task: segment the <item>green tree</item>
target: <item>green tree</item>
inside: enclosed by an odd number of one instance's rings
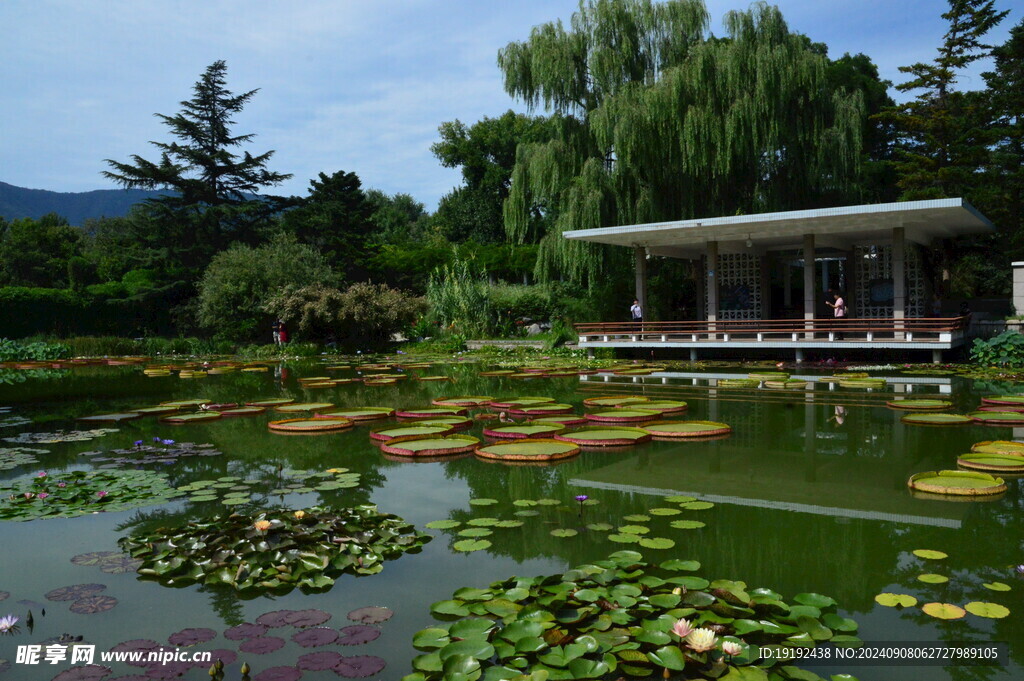
[[[6,224],[6,229],[0,232],[0,285],[6,285],[53,288],[65,288],[69,286],[69,262],[81,255],[82,245],[81,232],[68,224],[67,220],[51,212],[37,220],[30,218],[20,218]]]
[[[278,235],[268,243],[256,248],[237,243],[214,257],[199,282],[198,323],[223,338],[242,341],[255,340],[269,333],[271,318],[265,307],[269,299],[290,287],[301,287],[319,284],[330,285],[337,279],[324,257],[315,249],[305,244],[297,243],[290,235]]]
[[[255,154],[235,151],[253,141],[254,134],[233,134],[234,118],[259,90],[252,90],[236,95],[226,88],[226,63],[219,59],[209,66],[194,86],[192,99],[180,102],[182,110],[173,116],[156,114],[168,128],[175,142],[151,142],[160,152],[159,160],[153,162],[135,154],[128,163],[107,159],[111,170],[102,172],[104,176],[127,188],[168,190],[167,194],[146,201],[154,220],[150,240],[176,244],[174,254],[186,267],[201,268],[211,255],[236,240],[252,240],[256,228],[267,221],[280,206],[278,201],[254,197],[261,189],[281,183],[292,175],[269,171],[267,165],[274,151]]]
[[[895,87],[902,92],[916,92],[915,98],[885,112],[880,117],[895,126],[901,142],[896,163],[903,200],[966,196],[970,197],[979,177],[978,170],[985,163],[990,137],[986,131],[984,101],[978,94],[954,89],[961,71],[970,64],[989,55],[991,47],[982,42],[984,36],[1006,16],[1007,12],[994,10],[995,0],[948,0],[949,8],[942,16],[949,24],[934,61],[900,67],[900,71],[909,75],[911,79]]]
[[[378,244],[385,243],[405,243],[423,239],[431,227],[431,215],[426,211],[425,206],[406,193],[397,193],[389,196],[380,190],[372,189],[365,192],[366,199],[371,208],[370,220],[373,224],[373,241]]]
[[[509,110],[497,118],[485,117],[470,127],[458,120],[443,123],[439,128],[440,141],[431,146],[431,150],[445,167],[461,169],[463,185],[454,189],[440,200],[436,216],[437,227],[445,237],[454,242],[461,242],[472,239],[486,244],[505,241],[502,213],[502,206],[509,193],[518,144],[542,142],[549,137],[547,122],[544,117],[532,117]]]
[[[1018,259],[1024,250],[1024,19],[1011,30],[1009,40],[993,50],[995,69],[984,74],[987,85],[994,143],[985,179],[990,192],[981,202],[987,215],[998,225],[1003,233],[1012,236],[1013,252],[1005,255]]]
[[[828,86],[828,59],[803,36],[790,32],[778,10],[763,3],[726,15],[727,39],[707,38],[708,14],[702,1],[590,0],[575,13],[569,31],[558,22],[535,27],[528,41],[511,43],[498,53],[507,91],[532,107],[541,104],[553,112],[551,142],[520,145],[504,212],[506,230],[515,240],[526,241],[537,211],[547,216],[536,269],[542,279],[558,275],[593,284],[615,255],[606,249],[561,237],[566,230],[704,216],[817,207],[835,203],[837,196],[855,195],[862,153],[863,99],[859,92]]]
[[[375,230],[375,226],[371,219],[373,208],[362,189],[359,177],[353,172],[338,171],[329,176],[321,172],[317,179],[311,180],[308,196],[298,200],[297,207],[285,213],[282,220],[284,229],[302,243],[307,244],[320,251],[331,265],[350,281],[364,279],[368,274],[369,241]]]

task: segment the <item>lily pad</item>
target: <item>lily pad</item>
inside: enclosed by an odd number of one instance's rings
[[[706,523],[701,521],[689,520],[678,520],[670,523],[670,526],[675,529],[698,529],[706,526]]]
[[[917,576],[917,580],[925,583],[934,584],[940,584],[948,582],[949,578],[943,575],[931,573],[926,573]]]
[[[243,640],[260,636],[266,633],[268,629],[266,625],[255,623],[243,623],[229,628],[223,632],[224,638],[231,640]]]
[[[375,606],[367,606],[350,611],[347,616],[349,620],[366,625],[380,624],[390,620],[394,613],[391,609],[385,607]]]
[[[474,498],[469,500],[468,504],[475,506],[488,506],[497,504],[499,502],[495,499],[489,498]]]
[[[260,655],[270,653],[280,649],[286,645],[284,639],[278,637],[268,636],[260,636],[243,641],[239,646],[239,651],[247,653]]]
[[[373,676],[383,670],[386,666],[386,661],[380,657],[372,656],[355,656],[351,657],[343,657],[333,668],[336,674],[345,678],[363,678]]]
[[[291,636],[292,641],[302,647],[317,647],[330,644],[336,642],[339,637],[339,633],[333,629],[326,627],[311,627],[295,633]]]
[[[216,638],[217,632],[208,628],[186,628],[169,636],[168,641],[171,645],[185,647],[207,642]]]
[[[922,611],[931,616],[938,619],[948,620],[964,618],[966,612],[964,609],[952,604],[935,602],[927,603],[922,606]]]
[[[1001,592],[1010,591],[1011,587],[1007,584],[1000,582],[993,582],[989,583],[983,583],[982,586],[987,589],[994,591]]]
[[[979,602],[976,601],[967,603],[964,607],[967,612],[980,617],[994,619],[999,619],[1007,617],[1010,613],[1009,609],[1002,605],[988,602]]]
[[[94,584],[82,584],[63,587],[49,591],[44,596],[47,600],[54,601],[74,601],[98,594],[107,589],[106,585],[92,583]]]
[[[82,598],[73,602],[68,610],[78,614],[93,614],[107,611],[116,606],[119,601],[115,598],[110,596],[98,595],[90,595]]]
[[[1003,493],[1007,488],[1004,480],[986,473],[967,471],[953,471],[946,470],[924,472],[912,475],[908,482],[908,486],[912,489],[928,493],[960,496],[984,496]]]
[[[698,501],[693,501],[691,502],[687,502],[680,504],[680,507],[687,510],[706,510],[714,507],[714,502]]]
[[[450,520],[437,520],[426,523],[425,527],[438,530],[453,529],[458,527],[462,524],[460,521]]]
[[[560,528],[551,531],[550,534],[555,537],[564,538],[572,537],[578,535],[578,531],[574,529],[566,528]]]
[[[940,551],[927,549],[917,549],[912,552],[916,556],[924,559],[939,560],[947,558],[948,554]]]
[[[564,442],[551,439],[542,439],[527,438],[523,439],[515,439],[477,447],[475,453],[478,457],[490,460],[513,462],[548,462],[561,460],[577,456],[580,452],[580,447],[570,442]]]
[[[473,552],[486,549],[492,545],[491,542],[485,539],[465,539],[454,543],[452,547],[454,550],[462,552]]]
[[[364,625],[351,625],[340,629],[341,636],[337,641],[338,645],[350,646],[368,643],[379,638],[381,634],[381,630],[375,627]]]
[[[310,653],[300,656],[295,664],[298,669],[312,671],[323,671],[331,669],[339,662],[341,661],[342,657],[339,653],[332,651],[319,651],[321,652]]]

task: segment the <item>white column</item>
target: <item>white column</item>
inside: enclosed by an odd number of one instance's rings
[[[815,316],[816,300],[815,275],[815,238],[813,234],[805,234],[803,238],[803,255],[804,265],[803,269],[804,285],[804,320],[813,320]],[[806,332],[805,337],[809,339],[813,338],[813,332]]]
[[[906,283],[905,260],[905,231],[903,227],[894,227],[892,235],[892,265],[893,287],[893,315],[897,331],[894,335],[895,340],[904,340],[904,334],[898,330],[902,329],[901,320],[906,318]]]
[[[714,324],[717,320],[719,308],[718,263],[718,243],[715,241],[709,241],[707,245],[707,265],[706,280],[708,304],[708,310],[707,319],[709,323],[709,330],[713,331],[715,328]],[[709,338],[714,339],[716,334],[710,333]]]
[[[647,267],[646,248],[642,246],[638,246],[634,248],[635,274],[635,296],[641,307],[645,319],[650,319],[647,307]]]
[[[1014,308],[1014,313],[1018,315],[1024,314],[1024,261],[1017,261],[1012,263],[1013,272],[1012,289],[1012,301]]]

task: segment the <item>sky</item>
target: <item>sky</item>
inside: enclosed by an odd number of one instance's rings
[[[439,199],[461,182],[458,170],[443,168],[430,151],[440,123],[458,118],[467,124],[523,106],[505,93],[496,61],[497,50],[512,41],[525,40],[533,26],[560,18],[567,24],[578,0],[161,0],[0,0],[0,25],[8,27],[0,47],[0,181],[19,186],[65,192],[115,187],[100,175],[108,158],[126,162],[132,154],[156,160],[150,140],[169,141],[167,129],[153,113],[175,114],[206,66],[219,59],[227,61],[229,90],[261,89],[237,118],[236,133],[257,133],[250,152],[276,151],[269,168],[295,176],[271,193],[304,195],[319,172],[355,171],[367,188],[409,193],[433,211]],[[883,78],[902,82],[899,66],[932,59],[946,27],[940,15],[947,7],[945,0],[777,0],[790,28],[828,45],[830,56],[863,52],[877,63]],[[997,6],[1012,12],[988,39],[1000,45],[1024,13],[1024,0],[997,0]],[[726,11],[748,7],[744,0],[705,0],[713,19],[712,32],[723,35],[721,20]],[[964,89],[983,88],[980,63],[961,82]]]

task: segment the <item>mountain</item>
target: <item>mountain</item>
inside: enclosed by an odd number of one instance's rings
[[[64,217],[73,225],[81,225],[87,218],[116,217],[126,215],[132,206],[148,198],[157,196],[165,192],[130,189],[111,189],[82,192],[59,192],[19,187],[0,181],[0,216],[8,220],[25,217],[38,218],[48,213],[56,213]]]

